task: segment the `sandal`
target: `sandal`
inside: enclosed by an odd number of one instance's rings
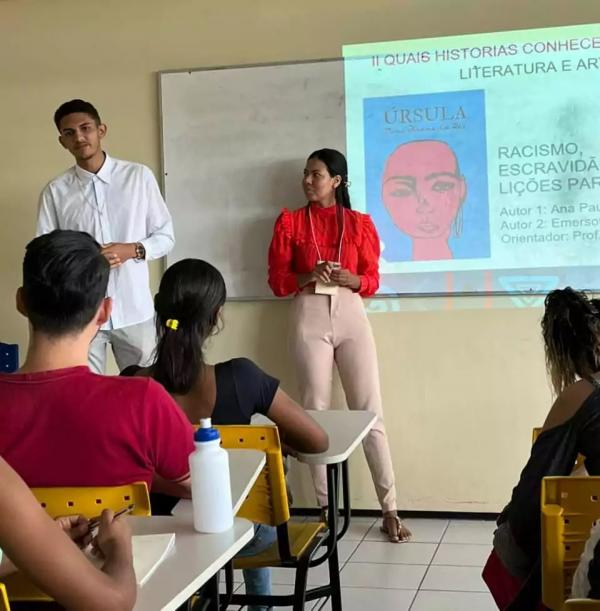
[[[380,527],[380,531],[386,534],[390,542],[397,543],[401,543],[410,541],[412,534],[410,530],[405,526],[396,512],[391,512],[383,515],[383,525]]]

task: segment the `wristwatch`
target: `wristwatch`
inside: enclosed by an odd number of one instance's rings
[[[135,250],[136,254],[135,258],[138,260],[144,260],[146,256],[146,251],[144,246],[141,242],[137,242],[135,245]]]

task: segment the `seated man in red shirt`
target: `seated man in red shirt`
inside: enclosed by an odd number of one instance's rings
[[[111,298],[105,298],[110,269],[98,243],[87,233],[57,230],[32,240],[27,246],[23,266],[23,286],[17,291],[17,309],[29,319],[30,340],[26,360],[18,373],[0,375],[0,454],[21,476],[29,486],[109,486],[144,481],[155,490],[183,497],[190,497],[188,456],[193,450],[193,429],[187,418],[162,386],[149,378],[128,378],[97,375],[88,369],[88,347],[98,329],[111,318]]]

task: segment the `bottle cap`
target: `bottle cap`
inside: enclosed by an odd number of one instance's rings
[[[200,428],[198,428],[194,435],[194,442],[207,442],[221,439],[218,430],[212,427],[211,418],[204,418],[200,420]]]

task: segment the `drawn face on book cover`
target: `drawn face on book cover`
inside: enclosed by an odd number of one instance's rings
[[[382,200],[395,225],[404,233],[413,239],[413,260],[442,259],[453,258],[448,243],[453,226],[460,231],[458,216],[466,195],[466,181],[460,174],[457,158],[449,145],[441,141],[425,140],[405,143],[398,147],[387,159],[382,186]]]

